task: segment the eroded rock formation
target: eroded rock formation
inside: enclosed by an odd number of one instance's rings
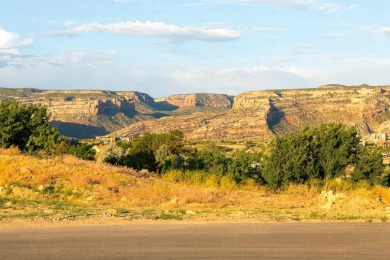
[[[364,136],[376,131],[390,131],[390,87],[372,87],[368,86],[352,87],[345,87],[338,85],[329,86],[312,89],[278,90],[268,91],[254,91],[242,93],[234,97],[233,110],[210,114],[199,114],[156,121],[133,125],[115,134],[129,136],[146,132],[164,132],[174,129],[180,129],[186,134],[186,138],[191,140],[206,139],[225,139],[225,140],[262,138],[274,134],[282,134],[295,131],[304,126],[317,125],[323,123],[343,123],[350,126],[356,126],[359,132]]]

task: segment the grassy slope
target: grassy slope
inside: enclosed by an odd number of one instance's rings
[[[171,172],[163,178],[151,177],[146,174],[138,173],[130,169],[99,164],[80,160],[70,156],[59,157],[50,159],[45,158],[41,159],[32,156],[22,155],[16,149],[0,150],[0,218],[3,222],[24,218],[52,220],[98,218],[105,216],[119,217],[126,220],[143,219],[182,219],[190,221],[279,221],[333,220],[387,221],[385,208],[390,200],[390,190],[377,187],[370,191],[365,188],[350,190],[344,187],[344,191],[333,201],[331,209],[322,208],[328,201],[318,189],[302,186],[292,186],[277,194],[267,192],[265,188],[252,184],[238,187],[228,180],[220,184],[215,182],[209,174],[205,177],[204,173],[196,173],[186,178],[178,178],[178,172]],[[338,183],[339,190],[343,187],[344,183]],[[382,201],[377,198],[380,194]]]

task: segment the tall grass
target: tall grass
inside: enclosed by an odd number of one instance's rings
[[[89,161],[84,161],[69,155],[52,158],[38,158],[33,156],[21,154],[15,147],[8,149],[0,149],[0,198],[14,198],[52,200],[75,203],[81,205],[88,204],[92,205],[113,207],[168,210],[173,209],[226,209],[286,211],[303,215],[315,212],[323,216],[335,215],[338,211],[344,214],[374,215],[382,214],[384,210],[384,204],[377,200],[379,196],[390,203],[390,189],[377,186],[372,190],[363,183],[351,187],[345,180],[336,180],[328,183],[328,187],[317,186],[312,183],[308,185],[289,185],[277,193],[269,192],[266,187],[249,179],[244,183],[237,184],[231,175],[220,176],[204,171],[170,171],[160,177],[150,176],[139,178],[139,173],[131,169],[96,163]],[[335,189],[337,194],[344,192],[345,196],[340,196],[334,203],[331,210],[321,209],[323,202],[319,198],[323,188],[328,189]]]
[[[163,180],[172,182],[181,183],[188,185],[204,188],[218,189],[220,188],[226,190],[233,190],[237,188],[237,184],[234,180],[233,176],[229,175],[219,176],[209,172],[203,171],[189,171],[171,170],[161,176]]]

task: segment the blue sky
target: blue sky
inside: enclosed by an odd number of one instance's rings
[[[350,85],[362,84],[381,85],[390,84],[390,1],[380,0],[373,1],[351,0],[340,1],[326,0],[192,0],[186,1],[114,0],[0,0],[0,87],[32,87],[50,89],[83,89],[136,90],[158,97],[179,93],[195,93],[199,92],[236,94],[244,91],[268,89],[316,87],[323,84],[334,83]]]

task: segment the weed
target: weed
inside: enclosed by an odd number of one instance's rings
[[[116,208],[118,214],[126,214],[131,212],[127,209],[123,208]]]
[[[5,195],[9,195],[12,194],[13,190],[11,186],[7,186],[4,192]]]
[[[147,209],[143,210],[141,214],[144,216],[150,216],[154,215],[155,211],[152,209]]]
[[[319,219],[323,220],[327,217],[326,216],[325,214],[321,214],[317,212],[310,212],[307,217],[309,218],[307,219]]]
[[[347,215],[339,214],[330,218],[334,220],[350,221],[357,220],[361,220],[365,218],[359,215]]]
[[[161,215],[156,216],[155,219],[164,220],[182,220],[183,218],[183,214],[179,212],[175,211],[165,212],[163,211],[159,214]]]

